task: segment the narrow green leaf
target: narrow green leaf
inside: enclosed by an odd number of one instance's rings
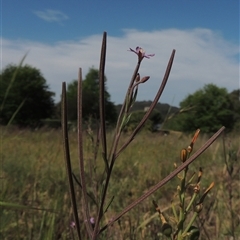
[[[19,70],[21,68],[24,61],[28,53],[27,52],[21,60],[15,72],[14,73],[12,78],[9,84],[3,99],[0,109],[0,111],[2,111],[4,107],[4,105],[10,90],[15,80]]]
[[[5,202],[0,201],[0,205],[1,207],[10,208],[16,210],[24,210],[22,209],[29,210],[37,210],[46,211],[53,212],[57,213],[55,211],[51,209],[47,209],[35,207],[22,205],[20,204]]]

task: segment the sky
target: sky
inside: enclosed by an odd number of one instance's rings
[[[122,103],[131,77],[137,62],[137,55],[129,51],[129,48],[141,47],[148,53],[154,53],[155,57],[143,59],[139,73],[141,77],[151,76],[147,82],[139,86],[138,100],[153,100],[163,78],[167,64],[174,48],[176,53],[171,73],[165,89],[160,99],[160,103],[166,103],[176,106],[186,97],[208,84],[212,83],[225,88],[230,92],[240,87],[239,72],[239,51],[239,19],[240,11],[239,0],[137,0],[123,0],[119,1],[101,0],[78,1],[74,0],[43,0],[39,1],[25,0],[1,0],[1,71],[9,64],[18,65],[25,54],[28,54],[23,64],[27,64],[40,70],[47,82],[51,91],[55,92],[55,101],[60,102],[62,81],[68,83],[78,78],[78,71],[81,67],[84,78],[91,67],[98,68],[99,64],[102,36],[105,30],[107,34],[107,54],[105,72],[108,80],[107,87],[112,101],[116,104]]]

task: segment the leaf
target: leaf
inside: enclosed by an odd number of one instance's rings
[[[102,153],[102,157],[104,161],[105,165],[105,170],[108,175],[109,172],[109,165],[107,157],[106,159],[106,154]]]
[[[19,210],[24,210],[22,209],[29,210],[39,210],[44,211],[55,212],[51,209],[38,208],[36,207],[28,206],[14,203],[4,202],[0,201],[0,205],[1,207],[10,208],[16,210],[14,209]]]
[[[116,196],[112,196],[112,197],[107,206],[104,212],[105,214],[113,201],[115,197]]]

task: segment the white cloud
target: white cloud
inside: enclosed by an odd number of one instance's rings
[[[64,20],[67,20],[68,18],[68,16],[60,11],[56,10],[52,10],[48,9],[44,11],[34,11],[34,14],[40,18],[46,21],[51,22],[60,22]]]
[[[126,90],[137,60],[137,56],[133,53],[127,51],[128,47],[135,48],[137,45],[143,47],[147,53],[155,53],[156,55],[150,59],[144,59],[142,66],[139,71],[141,76],[148,75],[152,77],[145,84],[141,85],[138,97],[139,100],[152,100],[162,80],[172,49],[176,49],[176,54],[169,80],[160,102],[165,102],[176,105],[189,94],[204,86],[204,84],[213,83],[220,87],[225,87],[230,91],[239,88],[239,46],[224,40],[219,33],[206,29],[198,29],[184,30],[171,29],[167,30],[148,32],[143,32],[136,30],[124,30],[123,36],[119,37],[108,36],[107,44],[107,50],[106,73],[108,80],[107,86],[113,102],[121,103],[125,95]],[[61,84],[64,80],[68,83],[77,78],[79,66],[83,69],[83,76],[87,74],[89,68],[93,66],[98,68],[102,36],[100,35],[93,35],[78,41],[67,41],[57,42],[53,45],[49,45],[26,40],[16,40],[3,39],[2,45],[3,55],[3,67],[10,63],[18,63],[26,52],[30,52],[24,62],[40,69],[49,84],[52,91],[56,92],[56,100],[59,101],[61,92]]]

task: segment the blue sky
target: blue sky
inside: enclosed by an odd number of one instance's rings
[[[140,75],[148,75],[152,78],[140,88],[138,100],[152,100],[164,73],[172,49],[176,49],[176,56],[167,87],[160,101],[178,106],[181,100],[206,84],[213,83],[221,87],[225,87],[230,91],[239,88],[239,0],[157,0],[147,1],[139,0],[105,1],[101,0],[89,1],[56,1],[44,0],[40,1],[24,0],[1,0],[1,43],[2,68],[11,63],[18,64],[24,54],[29,52],[25,62],[41,70],[49,85],[51,90],[56,93],[56,101],[60,100],[61,82],[65,81],[68,83],[77,78],[78,67],[82,67],[84,76],[93,65],[97,69],[101,44],[102,32],[107,30],[108,40],[106,73],[108,80],[107,86],[112,100],[116,103],[121,103],[122,101],[137,60],[136,56],[127,51],[128,47],[134,48],[139,45],[145,49],[147,53],[156,53],[155,57],[143,61]]]

